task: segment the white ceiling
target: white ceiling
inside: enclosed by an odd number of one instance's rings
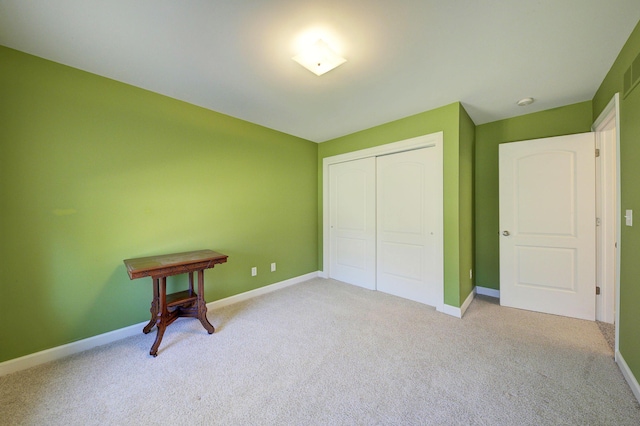
[[[0,0],[0,41],[3,45],[307,139],[320,142],[455,102],[460,100],[475,123],[479,124],[591,99],[640,17],[640,3],[636,0],[335,0],[318,1],[280,0]],[[319,78],[292,60],[304,42],[313,41],[320,35],[348,62]],[[528,107],[517,107],[516,100],[530,96],[537,101]]]

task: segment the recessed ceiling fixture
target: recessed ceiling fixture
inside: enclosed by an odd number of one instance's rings
[[[317,41],[303,49],[303,51],[292,59],[315,74],[319,76],[329,71],[346,62],[346,59],[342,58],[327,45],[322,39],[318,39]]]
[[[526,106],[531,104],[534,102],[534,98],[530,97],[525,97],[527,98],[520,99],[517,103],[518,106]]]

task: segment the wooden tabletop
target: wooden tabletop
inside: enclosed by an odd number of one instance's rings
[[[211,268],[216,264],[226,263],[228,256],[211,250],[198,250],[188,252],[160,255],[138,258],[124,260],[130,279],[134,279],[149,276],[154,277],[176,275],[178,274]]]

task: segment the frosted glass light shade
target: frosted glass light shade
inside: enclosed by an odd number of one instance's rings
[[[346,62],[346,60],[334,52],[322,39],[318,39],[316,42],[306,47],[301,53],[294,57],[292,59],[315,74],[319,76]]]

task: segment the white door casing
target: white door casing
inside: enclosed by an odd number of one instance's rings
[[[443,239],[444,235],[443,218],[443,132],[435,133],[401,141],[329,157],[323,159],[323,270],[321,276],[339,279],[334,272],[334,261],[335,255],[330,221],[333,216],[332,209],[331,173],[334,165],[350,161],[376,157],[423,148],[429,148],[436,159],[432,165],[434,196],[434,229],[433,242],[435,249],[431,260],[434,265],[433,278],[436,283],[434,291],[436,295],[432,297],[433,304],[439,312],[444,310],[444,244]],[[375,287],[375,275],[373,281]]]
[[[375,229],[376,225],[375,212],[376,195],[375,168],[375,158],[371,157],[352,161],[334,164],[329,167],[330,181],[330,202],[332,207],[330,211],[331,278],[370,289],[375,289],[375,278],[376,240]]]
[[[596,298],[596,319],[603,322],[614,324],[615,310],[615,278],[617,210],[616,205],[616,183],[615,179],[616,167],[615,161],[616,137],[615,127],[595,133],[596,145],[600,155],[596,158],[596,214],[598,219],[596,231],[597,247],[596,282],[601,291]]]
[[[424,148],[410,151],[377,157],[377,290],[430,305],[436,305],[437,286],[441,285],[434,273],[438,270],[435,261],[437,248],[435,242],[438,203],[435,202],[438,192],[432,183],[438,179],[434,174],[433,164],[438,160],[434,149]]]
[[[592,128],[596,136],[596,148],[600,150],[600,155],[596,160],[596,169],[597,183],[596,187],[597,209],[597,215],[600,220],[600,225],[597,229],[598,246],[597,277],[597,285],[601,288],[600,295],[596,297],[596,319],[608,323],[615,323],[617,332],[617,321],[619,298],[619,260],[620,238],[620,222],[618,217],[620,210],[619,137],[619,95],[616,94],[593,124]]]
[[[506,306],[590,320],[595,320],[595,247],[595,153],[594,134],[589,133],[503,144],[499,146],[500,246],[500,268],[501,304]]]
[[[601,321],[610,321],[612,312],[615,325],[615,343],[614,350],[616,362],[622,362],[619,356],[620,308],[620,271],[621,225],[620,215],[621,209],[620,157],[620,95],[616,93],[593,124],[592,129],[596,134],[596,143],[600,142],[601,150],[603,143],[603,138],[608,140],[603,145],[611,147],[601,152],[600,173],[599,187],[601,191],[600,206],[601,221],[604,228],[600,230],[600,243],[599,252],[601,256],[598,260],[598,274],[599,284],[602,288],[601,296],[596,298],[596,318]]]

